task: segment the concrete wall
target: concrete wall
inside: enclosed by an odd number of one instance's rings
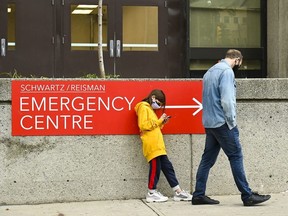
[[[142,155],[141,144],[139,136],[63,136],[11,137],[11,88],[9,79],[0,79],[0,203],[12,204],[61,202],[94,200],[144,198],[147,190],[147,180],[148,166]],[[243,147],[246,172],[252,189],[265,193],[286,191],[288,187],[287,157],[288,147],[288,79],[238,79],[238,87],[238,125],[240,132],[240,136]],[[205,135],[195,135],[166,135],[165,138],[169,157],[172,162],[181,185],[184,189],[192,191],[195,183],[195,174],[203,151]],[[228,161],[221,151],[218,161],[211,171],[207,189],[207,195],[239,194],[233,181]],[[163,193],[172,196],[171,190],[162,173],[158,189]]]

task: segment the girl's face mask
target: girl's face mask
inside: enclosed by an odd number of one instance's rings
[[[156,98],[152,98],[152,104],[151,105],[153,109],[160,109],[161,108],[161,104]]]

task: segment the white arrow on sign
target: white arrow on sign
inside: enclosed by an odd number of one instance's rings
[[[170,105],[165,106],[165,108],[174,108],[178,109],[177,108],[181,109],[185,108],[183,109],[188,108],[199,108],[193,113],[193,117],[194,116],[201,111],[203,107],[202,106],[202,105],[197,99],[193,98],[192,100],[198,104],[196,105],[174,105],[168,106]]]

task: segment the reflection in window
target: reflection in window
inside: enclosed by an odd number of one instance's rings
[[[251,48],[258,48],[261,46],[260,33],[260,0],[243,1],[235,0],[190,0],[190,47],[228,47]]]
[[[98,5],[71,5],[71,50],[97,50],[98,44]],[[102,7],[103,12],[102,21],[103,46],[103,50],[107,50],[107,5]]]
[[[15,50],[16,45],[15,40],[15,8],[15,4],[8,4],[7,10],[8,16],[8,33],[7,37],[8,43],[8,50]]]
[[[190,60],[190,70],[193,70],[206,71],[213,65],[217,63],[217,61],[213,60]],[[260,60],[245,60],[245,56],[244,55],[244,59],[241,66],[240,70],[251,70],[251,71],[255,70],[259,70],[262,68],[260,67],[261,63]]]
[[[123,51],[158,51],[158,8],[155,6],[124,6],[123,9]]]

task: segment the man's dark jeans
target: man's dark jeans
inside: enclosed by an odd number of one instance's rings
[[[196,184],[195,191],[193,194],[194,197],[201,196],[205,195],[207,181],[210,169],[215,163],[221,147],[229,159],[233,177],[238,189],[241,193],[241,197],[244,202],[252,193],[247,182],[243,165],[243,157],[241,145],[239,141],[239,132],[237,126],[230,130],[227,124],[225,124],[218,128],[205,128],[206,134],[205,149],[197,172],[196,179]]]

